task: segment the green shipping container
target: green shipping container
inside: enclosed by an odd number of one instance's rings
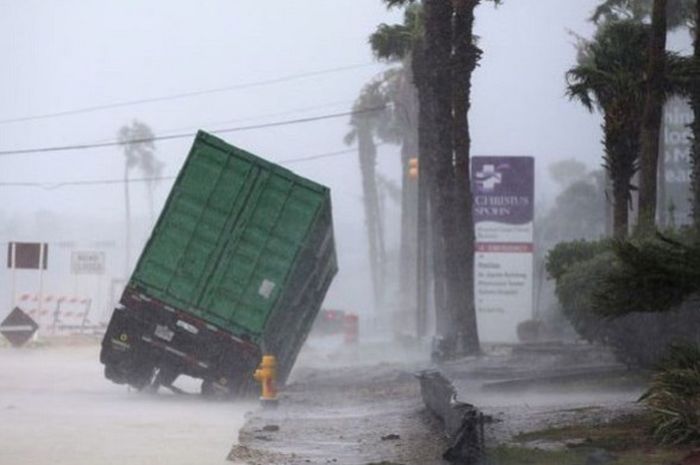
[[[204,329],[227,333],[235,340],[278,357],[281,379],[286,378],[308,333],[337,269],[329,189],[205,133],[200,131],[178,176],[158,220],[133,272],[121,301],[127,311],[135,309],[145,328],[144,335],[157,343],[185,353],[208,367],[218,364],[214,361],[205,359],[209,352],[192,341],[193,325],[203,344],[211,340]],[[177,367],[178,371],[206,378],[222,375]],[[171,337],[151,337],[149,325],[160,329],[160,335],[174,333]],[[163,312],[164,318],[152,318],[157,312]],[[102,347],[109,346],[107,334]],[[179,317],[167,318],[168,312]]]

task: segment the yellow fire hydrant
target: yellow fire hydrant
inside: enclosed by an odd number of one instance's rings
[[[263,406],[274,406],[278,403],[277,394],[277,388],[276,384],[277,376],[277,364],[276,357],[272,355],[263,355],[262,361],[260,367],[255,372],[253,376],[257,382],[261,383],[262,393],[260,399]]]

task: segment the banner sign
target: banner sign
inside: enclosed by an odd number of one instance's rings
[[[534,170],[534,158],[509,156],[472,156],[471,170],[473,201],[473,215],[475,227],[475,298],[480,337],[486,342],[513,342],[517,340],[516,330],[518,323],[532,318],[533,274]]]
[[[100,275],[105,273],[105,253],[98,251],[75,251],[71,253],[71,274],[85,274]]]
[[[667,213],[671,205],[673,205],[674,217],[671,224],[687,224],[690,219],[690,175],[691,171],[690,156],[692,136],[692,132],[689,126],[694,120],[693,112],[686,99],[676,96],[668,99],[664,106],[661,145],[660,143],[661,156],[664,161],[663,171],[665,179],[666,198],[662,200],[665,205],[659,205],[658,209],[664,209]]]
[[[9,242],[7,252],[7,267],[10,269],[47,269],[48,244],[42,243]]]

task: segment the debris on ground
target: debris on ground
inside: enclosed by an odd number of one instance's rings
[[[419,387],[410,367],[387,364],[377,366],[324,369],[308,368],[297,374],[296,381],[283,390],[278,409],[273,411],[261,409],[250,418],[239,434],[239,445],[230,452],[229,460],[259,465],[292,465],[337,463],[345,465],[391,464],[396,465],[443,465],[441,454],[447,446],[437,422],[426,410],[421,400]],[[278,425],[280,433],[261,438],[259,432],[266,425]]]
[[[443,373],[454,387],[454,397],[449,404],[471,404],[483,413],[483,445],[487,462],[502,465],[644,465],[677,464],[688,455],[687,465],[693,464],[689,448],[659,447],[651,436],[648,419],[637,400],[643,389],[646,375],[630,371],[616,363],[605,350],[583,344],[535,346],[490,346],[485,354],[439,365],[388,363],[369,366],[299,367],[294,375],[295,381],[284,390],[277,411],[260,410],[249,418],[239,437],[240,445],[232,451],[230,459],[257,465],[341,463],[345,465],[444,465],[443,454],[452,445],[442,420],[425,407],[416,375],[428,368]],[[255,432],[270,424],[278,425],[282,433],[262,438]],[[500,383],[497,390],[490,383]]]

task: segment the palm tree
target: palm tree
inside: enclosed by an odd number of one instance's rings
[[[644,73],[646,61],[644,52],[649,36],[649,28],[633,19],[601,24],[592,41],[583,41],[579,47],[578,64],[567,72],[567,92],[570,98],[580,101],[589,110],[599,109],[604,115],[604,165],[613,184],[613,229],[615,237],[625,237],[628,232],[628,210],[632,188],[631,181],[637,168],[641,119],[644,103]]]
[[[436,181],[436,151],[440,145],[449,149],[449,145],[440,144],[435,116],[434,93],[434,63],[428,50],[425,29],[425,4],[416,3],[409,1],[387,1],[389,6],[406,5],[403,24],[391,25],[382,24],[370,38],[370,43],[375,54],[379,59],[390,60],[402,60],[407,68],[410,64],[410,72],[417,96],[418,155],[420,170],[418,182],[417,229],[417,335],[424,336],[426,332],[429,281],[428,258],[432,258],[432,274],[433,278],[435,311],[438,316],[438,334],[444,334],[450,326],[447,285],[448,273],[446,268],[443,225],[437,220],[437,206],[440,205],[439,185]],[[443,180],[451,185],[450,179]],[[451,141],[451,134],[446,140]]]
[[[427,202],[425,198],[427,175],[423,166],[417,181],[411,178],[409,172],[409,159],[415,157],[421,158],[426,152],[425,145],[426,138],[418,135],[420,121],[425,121],[425,111],[418,101],[420,93],[417,88],[424,73],[420,53],[423,38],[422,9],[419,3],[406,5],[403,24],[391,25],[381,24],[369,39],[373,53],[380,60],[392,63],[400,63],[399,71],[391,98],[393,118],[401,144],[402,180],[402,212],[400,274],[400,308],[415,308],[417,337],[425,337],[427,328],[428,270],[427,230],[428,226],[427,211]]]
[[[434,259],[434,282],[436,297],[436,331],[445,346],[439,349],[446,355],[452,352],[459,329],[451,320],[456,311],[457,301],[454,291],[451,266],[455,263],[450,257],[449,245],[455,236],[455,178],[453,156],[452,78],[450,64],[452,45],[452,33],[451,20],[453,12],[451,3],[438,0],[424,0],[423,7],[425,52],[424,56],[427,72],[425,84],[419,91],[424,93],[425,97],[420,103],[430,107],[428,127],[431,133],[424,162],[421,166],[430,169],[428,192],[432,230],[432,247]]]
[[[359,159],[363,188],[363,197],[369,248],[370,271],[372,278],[375,306],[381,306],[383,299],[383,292],[385,288],[386,267],[386,257],[382,217],[380,213],[379,196],[377,184],[376,165],[377,148],[374,137],[378,136],[385,140],[393,141],[397,139],[392,121],[390,109],[386,108],[389,99],[388,90],[396,71],[390,70],[381,74],[364,86],[353,107],[353,115],[350,122],[352,128],[345,138],[345,142],[349,145],[357,142]],[[368,113],[364,111],[368,108],[380,108],[385,106],[383,110]]]
[[[610,21],[618,21],[627,19],[642,22],[648,22],[651,18],[654,0],[603,0],[596,8],[591,18],[595,23],[604,23]],[[695,18],[696,0],[668,0],[666,12],[667,14],[667,24],[670,31],[679,27],[683,27],[692,28],[695,23]]]
[[[154,217],[153,202],[153,192],[163,168],[163,164],[155,156],[154,134],[148,125],[135,119],[130,125],[121,126],[117,134],[117,139],[125,154],[124,178],[125,222],[125,276],[128,276],[130,270],[131,230],[130,232],[131,218],[129,187],[129,171],[137,166],[146,177],[147,197],[152,222]]]
[[[691,107],[695,116],[691,129],[693,134],[693,144],[691,148],[691,208],[696,229],[700,230],[700,87],[697,73],[692,68],[697,68],[700,61],[700,32],[696,26],[700,18],[700,3],[696,0],[668,0],[666,10],[668,30],[674,30],[681,27],[687,28],[693,34],[694,50],[693,57],[687,60],[685,64],[685,82],[680,83],[682,92],[689,96]],[[613,20],[619,20],[623,18],[633,19],[642,22],[651,19],[654,2],[653,0],[605,0],[595,10],[592,20],[596,22]],[[672,67],[672,63],[666,63]]]
[[[419,188],[419,239],[427,237],[427,224],[431,226],[433,266],[438,333],[444,340],[444,356],[451,357],[461,354],[473,354],[479,351],[473,290],[473,223],[471,217],[471,195],[469,183],[469,156],[470,142],[467,115],[470,104],[471,76],[481,53],[475,46],[473,33],[474,11],[481,0],[423,0],[421,9],[413,10],[411,17],[406,17],[403,25],[383,26],[385,34],[372,39],[375,50],[410,57],[413,80],[417,88],[419,105],[418,120],[420,173]],[[386,0],[391,5],[405,5],[413,2],[402,0]]]
[[[652,14],[651,33],[649,39],[647,50],[648,55],[646,73],[645,102],[641,128],[640,180],[639,199],[639,218],[638,225],[641,232],[655,230],[655,224],[657,193],[657,172],[661,122],[663,105],[665,100],[664,88],[666,57],[667,13],[666,15],[667,0],[654,0]]]
[[[474,265],[474,245],[475,238],[472,211],[472,197],[470,181],[470,150],[471,144],[468,115],[471,104],[470,100],[472,75],[482,54],[474,42],[473,28],[474,24],[474,9],[479,2],[474,0],[454,0],[452,78],[454,85],[452,93],[453,128],[453,138],[455,166],[455,200],[456,218],[455,232],[461,235],[461,239],[454,244],[456,248],[453,256],[456,261],[454,268],[462,271],[462,276],[457,277],[456,288],[462,293],[458,300],[468,307],[457,312],[455,320],[464,333],[464,340],[467,345],[466,352],[475,353],[479,351],[479,344],[474,297],[473,269]]]

